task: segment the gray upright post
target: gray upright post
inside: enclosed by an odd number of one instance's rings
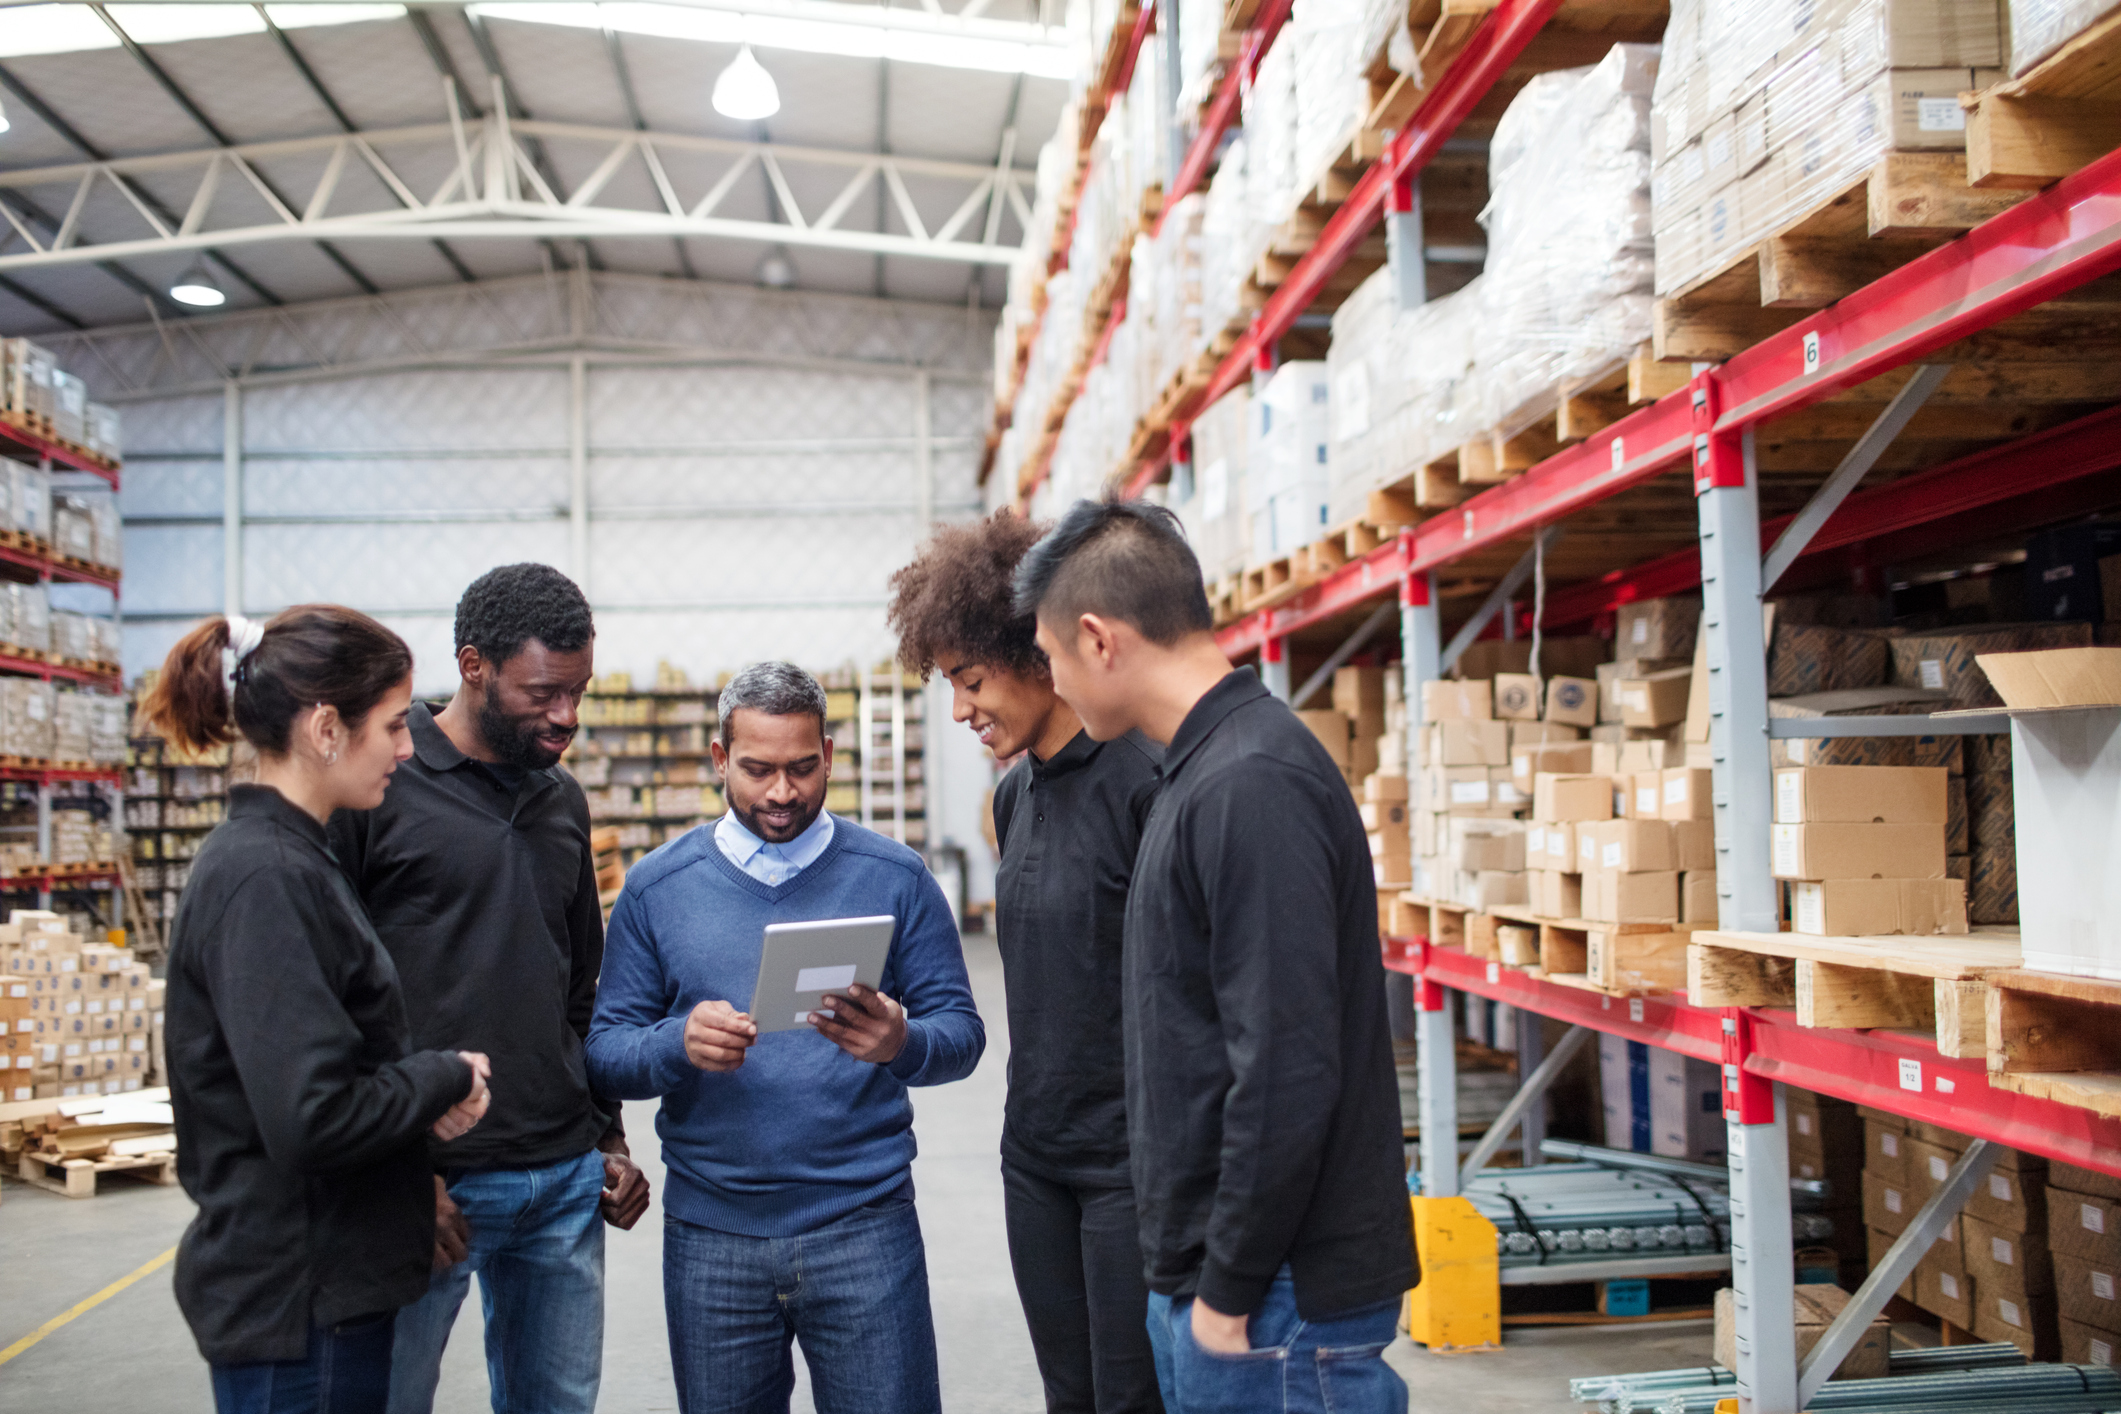
[[[1450,994],[1441,986],[1425,978],[1416,983],[1417,1094],[1420,1135],[1421,1193],[1431,1197],[1454,1197],[1459,1191],[1458,1177],[1455,1036]],[[1402,581],[1403,680],[1408,728],[1407,755],[1410,765],[1418,760],[1424,685],[1440,676],[1441,635],[1435,577],[1411,575]]]

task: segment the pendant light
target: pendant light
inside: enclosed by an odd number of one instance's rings
[[[724,117],[742,121],[756,121],[770,117],[779,111],[780,103],[777,87],[772,77],[754,56],[750,46],[744,45],[734,60],[716,79],[711,98],[713,108]]]
[[[226,303],[226,295],[202,258],[193,263],[168,289],[169,296],[178,303],[197,308],[216,308]]]

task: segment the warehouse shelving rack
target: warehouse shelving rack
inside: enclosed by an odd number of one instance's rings
[[[21,763],[0,766],[0,779],[33,784],[36,794],[36,834],[39,857],[49,860],[52,848],[55,786],[85,783],[105,787],[116,846],[121,858],[130,847],[123,830],[123,771],[119,766],[94,770],[62,769]],[[55,890],[84,890],[109,894],[111,925],[122,925],[125,909],[120,867],[115,861],[108,869],[47,869],[38,873],[0,878],[0,894],[34,894],[38,908],[49,908]],[[0,419],[0,456],[34,464],[47,473],[60,468],[93,474],[119,489],[120,467],[91,458],[75,447],[42,436],[10,420]],[[120,584],[118,573],[90,568],[43,550],[12,545],[0,546],[0,561],[15,571],[28,571],[41,580],[85,583],[109,590],[116,602]],[[0,674],[77,684],[116,693],[123,689],[122,674],[98,672],[66,664],[0,653]]]
[[[605,763],[600,780],[584,783],[589,791],[621,786],[631,790],[690,785],[694,783],[658,781],[655,777],[674,765],[697,766],[703,779],[697,784],[721,789],[712,770],[707,743],[712,738],[717,718],[718,689],[659,685],[651,689],[610,690],[615,684],[603,683],[585,694],[585,703],[592,705],[577,737],[562,760],[569,769],[578,773],[591,762]],[[652,849],[707,817],[700,811],[675,816],[651,813],[599,813],[593,809],[592,820],[597,826],[636,827],[646,838],[621,836],[624,863],[635,863]],[[603,721],[607,713],[621,714],[617,704],[642,701],[651,704],[652,722]],[[662,720],[665,704],[700,703],[697,720]],[[669,733],[696,732],[700,738],[698,746],[671,747]],[[649,735],[651,750],[633,751],[630,739],[636,733]],[[640,766],[626,772],[628,779],[613,779],[610,772],[622,762]],[[622,733],[616,750],[608,743]]]
[[[1696,364],[1686,386],[1343,565],[1296,597],[1225,626],[1218,638],[1233,660],[1255,655],[1269,688],[1289,698],[1299,634],[1312,654],[1374,626],[1380,599],[1397,597],[1408,703],[1498,616],[1510,615],[1536,554],[1569,519],[1686,469],[1698,541],[1595,573],[1548,595],[1543,626],[1581,624],[1626,602],[1702,585],[1707,629],[1721,927],[1771,931],[1778,925],[1767,845],[1771,735],[1996,732],[1998,718],[1769,721],[1760,604],[1782,575],[1788,584],[2066,518],[2121,502],[2121,409],[2110,408],[1856,493],[1853,489],[1940,375],[1920,372],[1925,358],[1954,361],[1947,347],[2121,269],[2121,152],[2113,153],[1719,364]],[[1747,1414],[1791,1414],[1805,1403],[2006,1145],[2108,1173],[2121,1173],[2121,1120],[1989,1084],[1984,1062],[1950,1058],[1911,1033],[1802,1028],[1776,1008],[1693,1007],[1683,995],[1626,998],[1568,986],[1416,937],[1386,940],[1385,965],[1415,979],[1423,1133],[1455,1133],[1452,989],[1720,1065],[1730,1141],[1740,1408]],[[1782,1083],[1969,1133],[1975,1141],[1800,1367],[1788,1316],[1794,1267]],[[1220,365],[1195,410],[1247,379],[1382,215],[1394,261],[1406,267],[1415,177],[1455,126],[1557,8],[1555,0],[1503,0]],[[1799,511],[1762,522],[1758,425],[1903,369],[1906,382],[1871,429]],[[1442,1145],[1423,1153],[1424,1201],[1457,1193],[1457,1156]],[[1125,483],[1138,496],[1167,472],[1169,451],[1144,459]],[[1442,608],[1486,595],[1446,645]],[[1186,450],[1182,420],[1169,440],[1181,460]]]

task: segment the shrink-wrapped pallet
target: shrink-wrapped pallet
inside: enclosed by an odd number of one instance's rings
[[[2088,27],[2117,10],[2116,0],[2008,0],[2008,32],[2010,39],[2010,69],[2013,76],[2021,76],[2053,54]]]
[[[6,471],[10,480],[8,503],[12,530],[48,542],[51,537],[52,483],[51,473],[17,463],[10,463]]]
[[[1563,380],[1581,378],[1619,361],[1650,336],[1653,240],[1650,216],[1650,96],[1659,69],[1657,45],[1619,44],[1595,67],[1539,74],[1516,97],[1498,125],[1490,157],[1490,199],[1482,217],[1489,239],[1478,359],[1488,405],[1482,422],[1513,432],[1527,409],[1551,412],[1554,387]]]
[[[1285,556],[1318,540],[1327,528],[1330,487],[1331,398],[1328,368],[1322,360],[1285,363],[1265,383],[1252,405],[1252,434],[1247,460],[1247,512],[1251,520],[1249,555],[1254,564]]]
[[[1245,513],[1250,405],[1249,389],[1239,387],[1200,411],[1192,425],[1192,489],[1179,512],[1205,576],[1210,581],[1245,568],[1249,529]]]
[[[0,754],[25,759],[43,760],[51,758],[53,741],[53,690],[50,684],[30,678],[0,678]]]
[[[9,582],[5,586],[5,593],[9,602],[6,615],[10,631],[8,641],[18,647],[41,653],[50,651],[52,647],[49,595],[46,585]]]
[[[91,401],[86,406],[87,444],[90,451],[114,463],[122,460],[123,450],[122,414],[116,409],[107,405]]]
[[[100,650],[93,620],[88,615],[69,611],[52,611],[49,616],[50,652],[62,660],[95,661]]]
[[[124,762],[127,753],[127,736],[130,718],[130,704],[126,698],[112,694],[95,694],[90,696],[90,724],[89,759],[100,764],[116,764]]]
[[[1388,265],[1372,274],[1335,310],[1327,361],[1331,390],[1332,451],[1328,520],[1335,526],[1360,516],[1385,464],[1395,459],[1400,447],[1386,441],[1381,419],[1396,409],[1404,378],[1393,356],[1398,350],[1393,328],[1401,317],[1394,274]]]
[[[1996,0],[1847,0],[1828,6],[1805,0],[1676,0],[1666,33],[1664,58],[1656,87],[1653,139],[1657,293],[1667,294],[1689,287],[1770,235],[1781,233],[1855,184],[1890,151],[1963,151],[1964,117],[1957,94],[1987,86],[2000,76],[2006,46]]]
[[[1315,183],[1361,125],[1368,106],[1368,87],[1361,70],[1365,15],[1362,0],[1298,0],[1292,9],[1289,43],[1292,47],[1296,117],[1295,177],[1300,186]]]
[[[1253,219],[1269,228],[1278,226],[1292,215],[1303,174],[1298,171],[1295,44],[1275,43],[1261,57],[1253,84],[1245,98],[1243,124],[1246,140],[1246,197]]]
[[[53,698],[52,739],[51,759],[72,762],[92,760],[93,712],[91,695],[74,691],[56,691]]]

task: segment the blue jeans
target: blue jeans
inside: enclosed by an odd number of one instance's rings
[[[307,1358],[297,1361],[212,1365],[211,1380],[218,1414],[383,1414],[388,1393],[392,1355],[393,1313],[386,1313],[311,1331]]]
[[[923,1242],[909,1186],[814,1231],[787,1238],[757,1238],[725,1233],[666,1216],[664,1246],[666,1316],[681,1414],[786,1414],[795,1380],[790,1345],[800,1339],[817,1414],[940,1414],[938,1371]]]
[[[471,1227],[467,1260],[434,1274],[427,1295],[398,1314],[388,1414],[428,1414],[433,1404],[443,1352],[474,1273],[480,1278],[491,1401],[495,1414],[590,1414],[598,1398],[603,1340],[604,1226],[598,1209],[605,1176],[601,1153],[596,1151],[540,1169],[462,1171],[447,1186]]]
[[[1404,1382],[1381,1358],[1395,1334],[1399,1302],[1389,1302],[1309,1323],[1298,1314],[1291,1271],[1284,1265],[1249,1323],[1250,1352],[1234,1355],[1209,1352],[1191,1334],[1192,1299],[1149,1294],[1148,1324],[1165,1405],[1170,1414],[1327,1414],[1406,1414],[1409,1396]]]

